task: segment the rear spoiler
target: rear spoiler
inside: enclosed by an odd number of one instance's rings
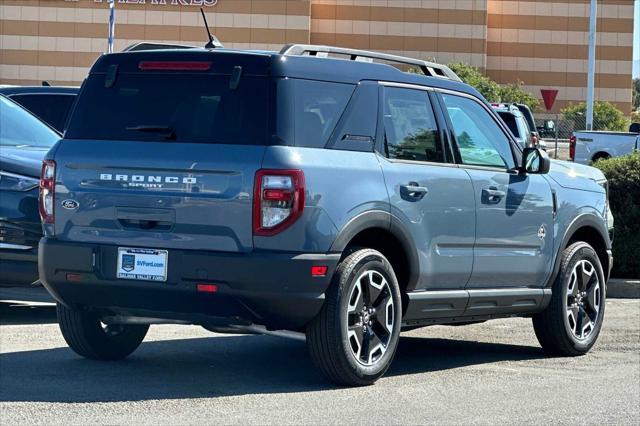
[[[174,44],[154,43],[146,42],[139,42],[130,45],[121,51],[123,52],[140,51],[160,50],[167,49],[191,49],[200,48],[197,46],[186,45]]]

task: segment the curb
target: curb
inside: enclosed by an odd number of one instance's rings
[[[640,279],[609,279],[607,286],[607,297],[610,298],[637,299],[640,299]]]

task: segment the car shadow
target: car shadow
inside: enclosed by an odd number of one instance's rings
[[[0,301],[0,325],[18,325],[41,324],[48,324],[57,322],[55,305],[51,304],[30,304],[15,302]]]
[[[115,362],[103,362],[87,360],[76,356],[68,347],[0,354],[0,401],[47,402],[108,402],[195,398],[207,398],[251,394],[290,393],[336,389],[313,367],[303,342],[266,336],[234,336],[182,339],[146,342],[128,359]],[[532,347],[490,343],[411,337],[402,337],[396,357],[387,376],[399,376],[509,360],[529,360],[543,357],[542,351]]]

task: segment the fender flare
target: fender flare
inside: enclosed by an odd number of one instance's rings
[[[586,226],[593,228],[597,231],[605,243],[606,250],[611,250],[611,243],[608,231],[601,218],[592,212],[587,213],[583,213],[575,218],[567,228],[562,238],[561,244],[558,247],[555,258],[553,270],[544,288],[551,288],[559,272],[561,263],[561,254],[566,249],[571,238],[575,233],[579,229]],[[606,276],[609,271],[604,271]]]
[[[378,228],[389,232],[399,241],[407,255],[407,262],[409,269],[409,280],[406,287],[407,292],[414,290],[418,283],[420,272],[419,260],[414,241],[411,235],[405,228],[400,220],[386,211],[378,210],[372,210],[361,213],[350,220],[339,232],[330,249],[331,252],[343,252],[349,243],[357,234],[368,229]]]

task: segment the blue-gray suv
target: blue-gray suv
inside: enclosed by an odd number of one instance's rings
[[[175,49],[109,54],[98,59],[84,83],[65,135],[46,156],[39,187],[44,236],[39,245],[39,277],[58,302],[59,325],[70,348],[86,358],[108,360],[125,358],[140,345],[151,323],[198,324],[216,332],[284,334],[305,337],[313,361],[330,380],[345,385],[370,385],[385,373],[394,357],[401,331],[434,324],[476,323],[495,318],[531,316],[538,339],[547,352],[564,355],[584,355],[595,343],[603,322],[607,281],[612,262],[606,179],[597,169],[553,160],[536,148],[521,148],[488,103],[445,66],[408,58],[327,46],[287,45],[279,53],[222,49]],[[401,67],[421,71],[424,75],[400,71]]]

